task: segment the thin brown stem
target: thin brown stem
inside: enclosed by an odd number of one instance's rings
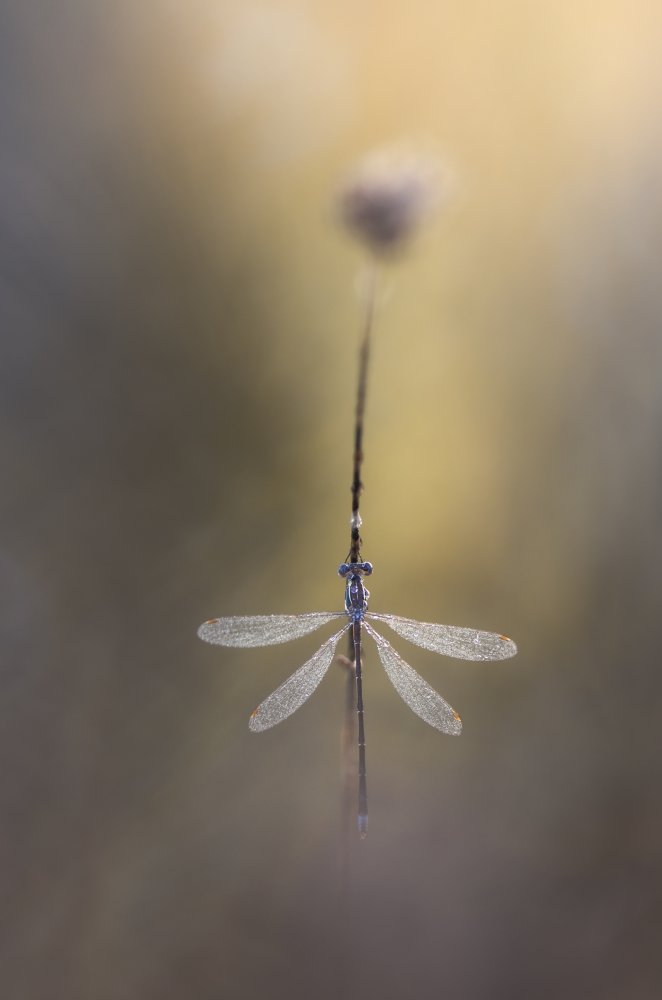
[[[368,369],[369,365],[371,337],[374,320],[377,283],[377,267],[373,264],[368,274],[365,302],[365,308],[362,338],[359,351],[359,375],[358,379],[355,418],[352,491],[352,510],[350,547],[348,563],[361,562],[360,550],[361,546],[360,528],[361,524],[360,511],[360,498],[363,487],[361,476],[363,457],[363,435]]]

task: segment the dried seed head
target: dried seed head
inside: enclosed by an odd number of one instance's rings
[[[342,187],[338,200],[341,219],[351,233],[376,254],[387,255],[399,250],[436,204],[439,172],[436,164],[430,159],[401,151],[387,150],[374,153],[364,159]]]

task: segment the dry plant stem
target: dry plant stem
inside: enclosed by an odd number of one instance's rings
[[[368,273],[365,292],[365,308],[362,337],[359,353],[359,371],[356,402],[352,487],[352,508],[349,564],[361,562],[360,509],[360,498],[363,486],[361,476],[363,457],[363,433],[371,337],[374,321],[377,281],[377,266],[373,263]],[[358,722],[359,790],[358,814],[367,821],[367,788],[364,719],[360,630],[360,625],[356,622],[349,636],[349,658],[353,661],[356,684],[356,717]],[[366,829],[360,834],[365,837]]]
[[[342,774],[341,813],[342,844],[339,857],[341,907],[346,903],[349,886],[349,863],[352,828],[355,812],[352,806],[356,768],[356,723],[358,718],[361,744],[359,751],[361,758],[360,776],[359,811],[367,811],[367,799],[365,765],[365,744],[361,676],[356,670],[354,636],[352,631],[349,635],[347,657],[340,655],[338,659],[339,664],[347,669],[347,674],[344,719],[341,734]],[[347,562],[361,562],[360,511],[360,496],[362,491],[361,470],[363,458],[363,432],[371,337],[374,320],[377,280],[377,269],[374,263],[370,266],[365,283],[362,335],[359,351],[359,370],[356,401],[352,482],[351,486],[352,502],[350,549]]]
[[[376,264],[372,264],[367,276],[363,334],[359,354],[359,374],[357,390],[355,425],[352,488],[352,512],[350,549],[348,563],[360,562],[360,497],[362,491],[361,470],[363,458],[363,432],[371,336],[374,320],[377,280]]]

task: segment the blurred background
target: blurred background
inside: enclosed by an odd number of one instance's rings
[[[2,486],[0,719],[1,993],[13,1000],[356,997],[653,1000],[662,991],[662,866],[660,613],[662,206],[660,7],[646,0],[539,4],[245,0],[95,4],[5,1],[0,12],[0,343]],[[461,712],[466,730],[456,741],[429,729],[400,702],[369,646],[365,668],[370,834],[363,843],[351,832],[346,886],[337,866],[348,846],[340,806],[344,674],[334,666],[312,700],[284,725],[257,737],[246,728],[249,712],[317,648],[323,633],[268,650],[223,650],[199,643],[195,628],[208,616],[340,609],[344,589],[335,568],[347,554],[361,253],[334,221],[333,194],[358,155],[403,139],[442,151],[455,194],[402,261],[386,270],[375,338],[365,437],[363,555],[374,563],[371,609],[508,633],[520,646],[515,660],[493,665],[447,661],[395,639],[399,651]]]

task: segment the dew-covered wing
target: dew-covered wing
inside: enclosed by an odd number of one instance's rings
[[[462,724],[458,714],[416,671],[403,660],[389,642],[376,632],[365,620],[364,627],[376,642],[380,659],[389,678],[397,691],[405,702],[418,716],[435,729],[450,735],[459,735],[462,730]]]
[[[256,647],[287,642],[307,634],[336,618],[345,616],[345,612],[319,612],[293,615],[241,616],[211,619],[203,623],[199,628],[197,634],[204,641],[215,644],[232,647]]]
[[[293,714],[312,694],[321,681],[333,660],[339,637],[351,626],[347,625],[323,644],[311,658],[307,661],[255,709],[250,718],[249,725],[250,731],[259,732],[271,728]]]
[[[368,613],[368,619],[384,622],[399,635],[412,643],[428,650],[456,658],[479,661],[502,660],[514,656],[517,651],[516,643],[504,635],[461,627],[421,622],[393,615]]]

